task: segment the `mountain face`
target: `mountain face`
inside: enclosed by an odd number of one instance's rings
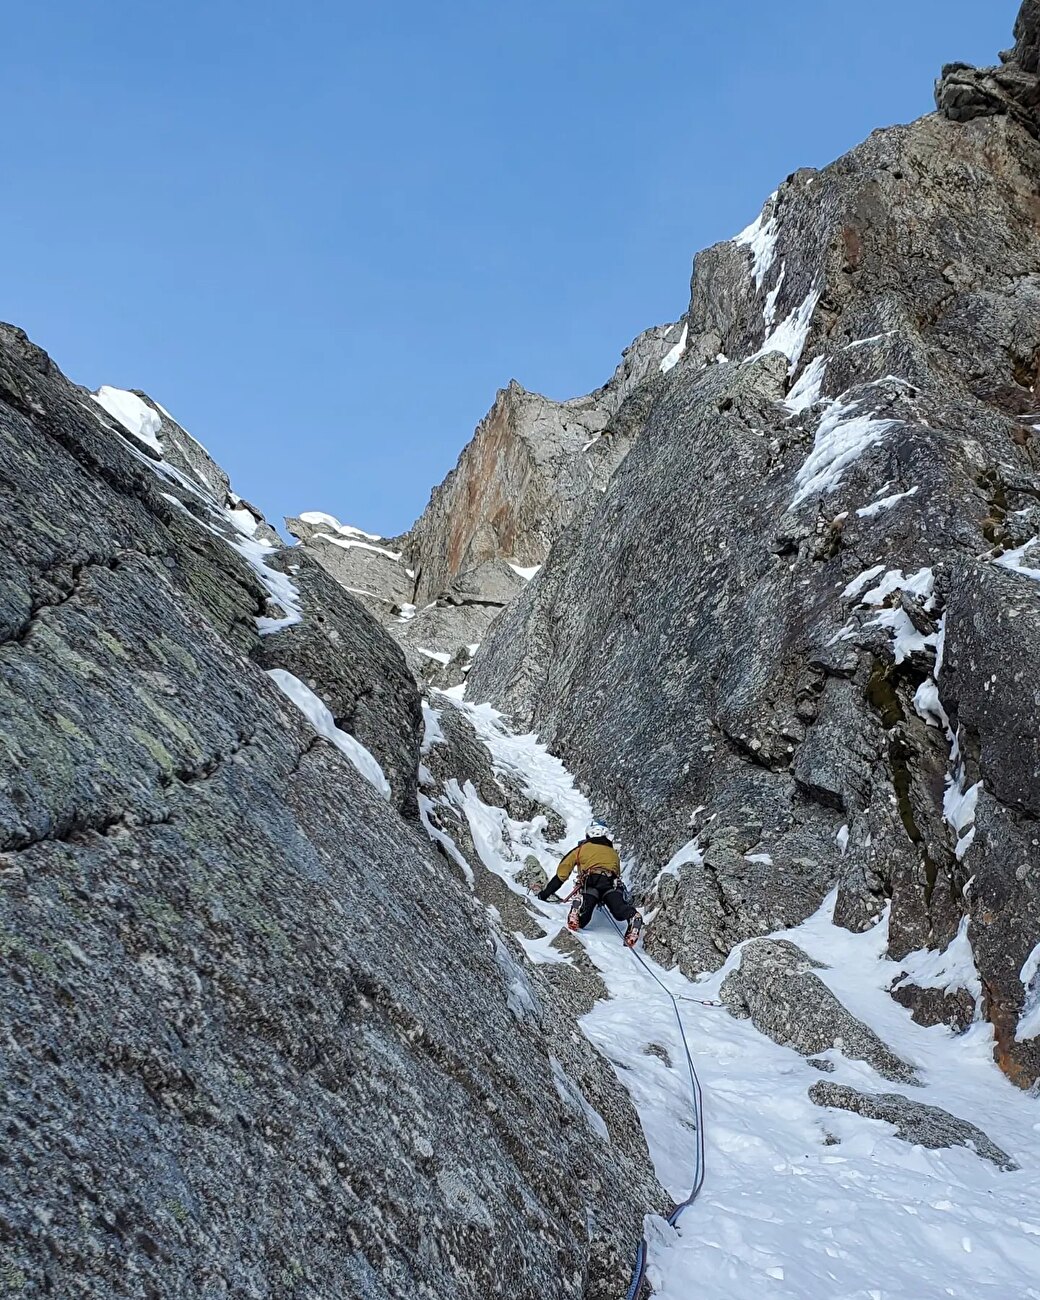
[[[435,490],[425,511],[408,534],[388,541],[366,535],[326,514],[310,512],[286,521],[289,529],[333,576],[366,603],[404,648],[411,667],[422,680],[444,687],[462,682],[488,626],[515,597],[545,559],[552,544],[590,498],[598,497],[629,447],[667,361],[681,350],[681,326],[670,325],[650,329],[633,341],[609,382],[590,396],[559,402],[526,391],[514,380],[501,392],[447,479]]]
[[[1024,1087],[1040,1076],[1038,1039],[1018,1035],[1027,995],[1022,974],[1040,937],[1037,825],[1040,814],[1040,585],[1040,150],[1023,103],[1035,112],[1037,6],[1024,6],[1017,48],[997,72],[949,69],[936,91],[942,114],[880,132],[829,168],[790,176],[743,237],[700,254],[693,269],[686,353],[660,384],[632,447],[603,494],[556,545],[540,574],[485,638],[468,681],[471,698],[489,699],[550,741],[625,833],[645,889],[671,854],[696,837],[699,858],[670,880],[647,946],[690,973],[720,965],[735,943],[805,917],[837,880],[841,920],[863,929],[891,902],[893,955],[950,944],[966,917],[1001,1067]],[[1004,88],[965,102],[956,86]],[[946,1016],[931,994],[920,1014]]]
[[[0,1284],[19,1295],[381,1300],[613,1300],[627,1291],[641,1234],[652,1286],[665,1295],[758,1295],[788,1279],[802,1294],[1031,1295],[1037,1275],[1034,1088],[1040,1062],[1040,6],[1029,0],[999,68],[947,67],[936,87],[937,115],[878,133],[828,168],[789,176],[745,232],[697,257],[684,319],[639,335],[608,384],[588,397],[557,403],[509,384],[409,534],[381,539],[314,511],[288,521],[298,544],[287,546],[196,441],[146,394],[76,386],[17,328],[0,325],[0,953],[4,1151],[0,1166]],[[603,918],[577,937],[564,928],[565,909],[529,899],[595,814],[611,819],[647,920],[642,967]],[[716,1191],[673,1228],[705,1131],[690,1101],[694,1057],[709,1076],[708,1160]]]
[[[11,1294],[73,1296],[485,1297],[514,1277],[519,1295],[617,1295],[645,1210],[662,1204],[636,1116],[606,1063],[572,1027],[571,988],[545,969],[521,970],[522,949],[492,926],[489,912],[421,826],[416,794],[424,727],[418,690],[397,644],[303,548],[282,549],[209,458],[166,414],[136,394],[79,390],[18,330],[0,327],[0,476],[5,492],[0,553],[0,906],[5,1144],[0,1176],[0,1277]],[[580,1110],[589,1097],[609,1099],[609,1146]],[[507,803],[485,757],[487,798]],[[531,1138],[537,1127],[554,1133],[551,1146]]]

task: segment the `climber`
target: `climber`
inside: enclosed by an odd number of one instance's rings
[[[568,914],[567,927],[572,931],[585,928],[599,905],[604,904],[616,920],[628,922],[624,938],[625,945],[632,948],[637,943],[642,926],[642,919],[620,877],[621,868],[619,856],[613,845],[611,833],[601,821],[594,821],[587,827],[585,839],[566,854],[559,864],[556,873],[536,896],[544,902],[553,897],[575,868],[579,871],[574,901]]]

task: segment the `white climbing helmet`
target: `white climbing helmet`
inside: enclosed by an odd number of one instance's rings
[[[597,820],[593,820],[586,829],[586,839],[606,839],[612,842],[613,838],[612,834],[606,825],[601,821]]]

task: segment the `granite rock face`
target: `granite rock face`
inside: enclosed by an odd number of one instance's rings
[[[491,622],[515,598],[575,516],[598,497],[631,444],[653,392],[662,380],[661,363],[682,351],[685,336],[679,324],[647,330],[629,346],[609,383],[587,396],[560,402],[527,391],[515,380],[498,393],[494,405],[408,535],[390,541],[365,535],[325,514],[307,513],[286,521],[289,529],[337,580],[359,596],[402,645],[420,682],[445,687],[461,683]]]
[[[913,1067],[895,1055],[869,1027],[850,1013],[814,971],[822,968],[795,945],[785,940],[758,939],[748,942],[740,953],[740,964],[723,981],[720,997],[737,1018],[750,1018],[755,1027],[783,1046],[788,1046],[808,1057],[836,1048],[847,1058],[865,1061],[885,1078],[906,1084],[918,1083]]]
[[[889,903],[891,956],[949,945],[965,915],[1002,1068],[1024,1086],[1040,1076],[1039,1040],[1015,1041],[1027,997],[1020,973],[1040,935],[1036,792],[1040,787],[1036,622],[1040,608],[1040,248],[1036,196],[1040,189],[1040,143],[1018,111],[953,120],[946,114],[883,130],[822,171],[798,170],[782,184],[749,230],[695,259],[684,354],[648,393],[639,431],[600,499],[557,539],[541,572],[489,630],[468,677],[469,698],[488,699],[540,734],[567,762],[621,833],[657,915],[647,934],[648,950],[690,972],[718,966],[735,943],[808,914],[837,883],[836,921],[858,931],[873,926]],[[1024,5],[1010,62],[1030,104],[1038,94],[1035,4]],[[656,880],[663,865],[694,839],[702,860]]]
[[[0,327],[0,754],[0,953],[4,1154],[0,1169],[0,1252],[4,1285],[20,1294],[94,1297],[363,1296],[378,1300],[484,1298],[507,1278],[513,1296],[603,1299],[620,1293],[644,1212],[662,1201],[638,1129],[605,1061],[575,1032],[572,1015],[550,983],[532,988],[480,903],[433,847],[417,818],[416,777],[422,732],[419,693],[400,650],[375,619],[307,553],[276,546],[256,516],[197,453],[181,458],[171,423],[142,442],[70,383],[19,330]],[[563,1123],[562,1078],[572,1107],[585,1097],[624,1149],[623,1158],[578,1122]],[[275,682],[293,680],[328,712],[319,732]],[[347,757],[362,744],[385,770],[389,799]]]
[[[958,1146],[968,1146],[982,1158],[990,1161],[1003,1171],[1012,1171],[1020,1167],[978,1127],[940,1108],[926,1105],[897,1093],[866,1094],[846,1086],[822,1080],[810,1089],[809,1096],[816,1105],[849,1111],[862,1116],[895,1125],[898,1137],[905,1141],[930,1149]]]

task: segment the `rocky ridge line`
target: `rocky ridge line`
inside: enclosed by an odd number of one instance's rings
[[[443,687],[461,683],[490,623],[520,592],[544,560],[551,545],[590,498],[596,500],[626,452],[654,391],[683,350],[685,335],[679,325],[665,325],[645,331],[628,348],[610,381],[589,396],[559,402],[527,391],[515,380],[497,394],[495,403],[410,532],[388,540],[367,535],[317,511],[285,520],[290,533],[344,586],[354,593],[399,641],[419,681]]]

